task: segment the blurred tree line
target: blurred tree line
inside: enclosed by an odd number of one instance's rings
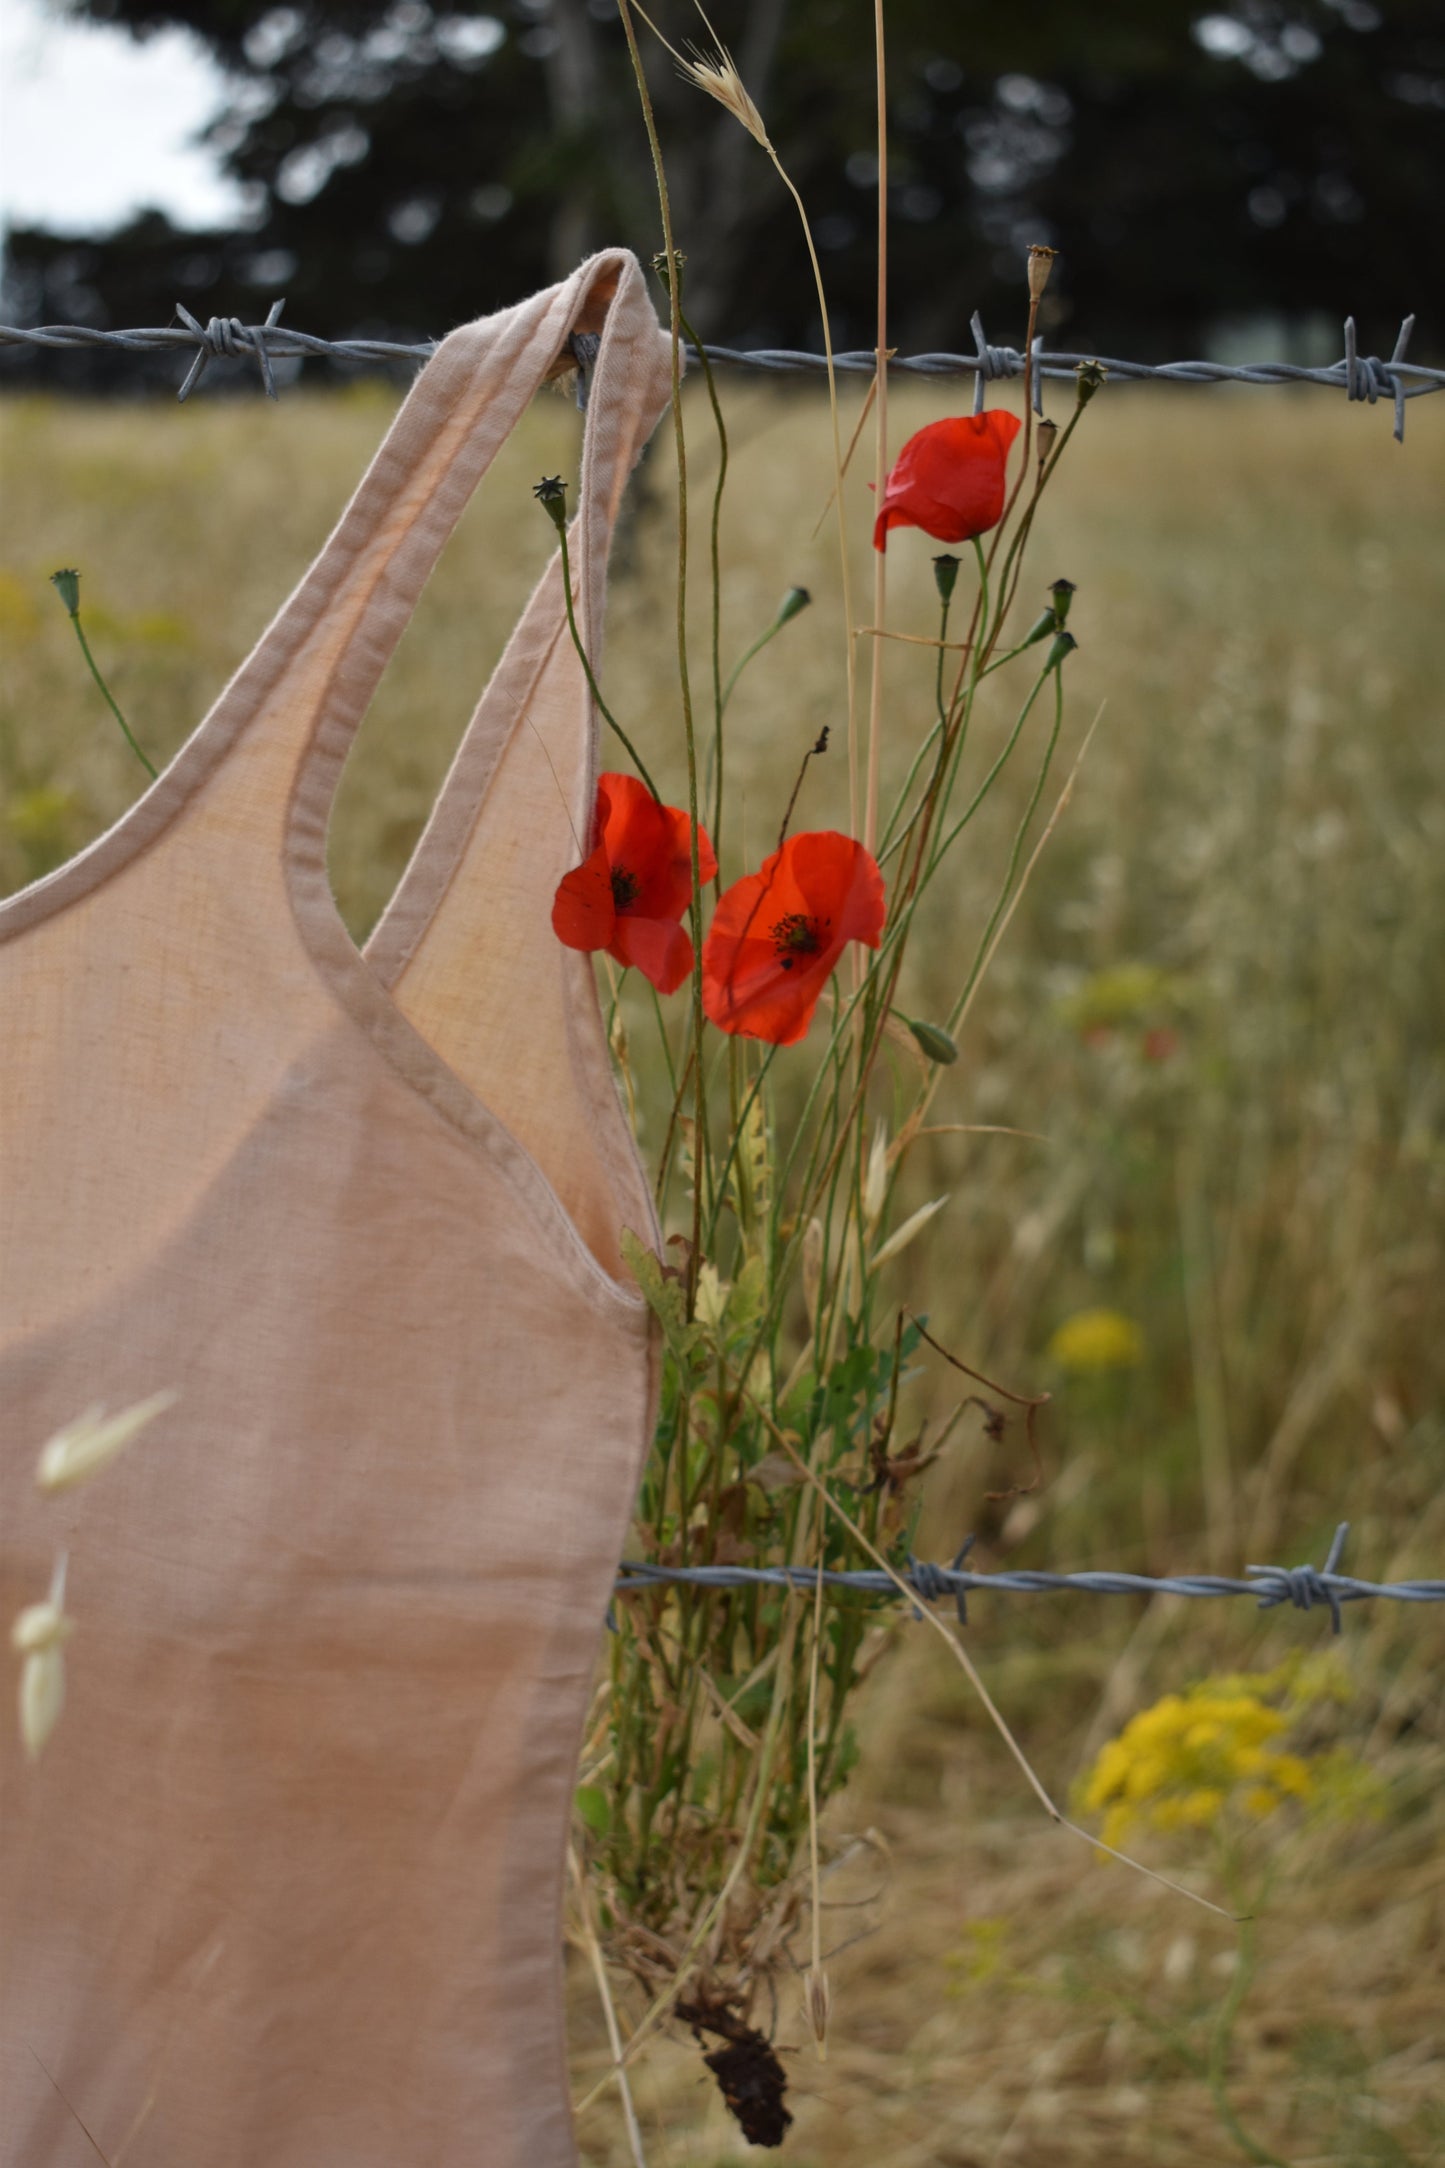
[[[995,341],[1020,337],[1022,248],[1042,239],[1063,252],[1047,304],[1049,341],[1158,359],[1195,352],[1222,318],[1357,314],[1365,350],[1387,350],[1404,309],[1426,309],[1445,121],[1445,0],[1185,0],[1032,0],[1028,7],[887,0],[893,343],[905,349],[966,345],[975,306]],[[286,0],[258,14],[251,0],[73,0],[76,11],[144,36],[167,25],[187,25],[225,69],[225,102],[205,138],[245,192],[246,220],[235,231],[180,231],[154,212],[99,240],[20,230],[10,236],[7,320],[132,325],[172,321],[172,304],[254,320],[283,292],[289,321],[313,332],[422,338],[527,292],[599,244],[624,240],[646,258],[661,244],[650,164],[614,0],[489,0],[483,11],[451,11],[450,0]],[[809,206],[842,345],[872,343],[875,208],[872,13],[867,0],[718,0],[710,12]],[[733,118],[682,81],[673,62],[639,23],[668,163],[693,322],[715,341],[818,345],[817,309],[795,219],[768,161]],[[115,383],[115,362],[48,354],[44,379]],[[673,0],[656,17],[675,44],[707,38],[698,16]]]

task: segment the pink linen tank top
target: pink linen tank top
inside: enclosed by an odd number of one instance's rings
[[[669,350],[633,257],[610,251],[527,303],[454,331],[426,366],[330,541],[233,682],[162,777],[103,839],[0,911],[0,1630],[45,1594],[56,1551],[69,1551],[68,1702],[39,1761],[22,1759],[10,1689],[0,1724],[0,2162],[9,2167],[230,2168],[571,2168],[561,1984],[563,1864],[575,1766],[606,1606],[655,1412],[655,1339],[617,1248],[622,1227],[658,1243],[647,1184],[613,1083],[589,959],[555,941],[549,904],[592,821],[597,729],[551,563],[477,709],[415,857],[364,955],[345,934],[325,874],[326,821],[347,748],[433,564],[480,477],[577,329],[599,331],[571,546],[579,625],[597,657],[608,544],[622,488],[668,397]],[[32,1480],[41,1443],[93,1402],[120,1409],[169,1387],[179,1402],[80,1490],[42,1498]]]

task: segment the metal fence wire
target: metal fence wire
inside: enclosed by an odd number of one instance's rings
[[[1301,1610],[1328,1609],[1336,1635],[1342,1630],[1342,1606],[1371,1598],[1410,1603],[1445,1603],[1445,1580],[1412,1580],[1382,1583],[1358,1579],[1338,1571],[1350,1524],[1339,1525],[1323,1566],[1246,1565],[1244,1579],[1207,1574],[1152,1576],[1106,1571],[1059,1573],[1032,1570],[968,1571],[963,1564],[975,1540],[971,1535],[948,1567],[910,1558],[898,1577],[921,1603],[953,1599],[960,1623],[967,1623],[966,1598],[973,1592],[1012,1594],[1073,1591],[1096,1595],[1180,1596],[1188,1599],[1251,1595],[1261,1611],[1287,1604]],[[732,1566],[673,1567],[623,1561],[616,1583],[617,1592],[623,1595],[670,1583],[718,1591],[760,1585],[811,1591],[817,1587],[818,1571],[803,1565],[761,1569]],[[824,1587],[897,1598],[901,1591],[891,1576],[880,1570],[824,1571]]]
[[[440,342],[402,343],[371,339],[326,340],[280,324],[283,302],[276,301],[260,324],[247,325],[235,317],[213,317],[204,323],[178,303],[179,325],[108,331],[87,326],[0,327],[0,346],[52,349],[100,348],[119,352],[174,351],[191,357],[178,397],[185,400],[212,361],[226,359],[254,362],[269,397],[277,397],[276,362],[296,364],[318,356],[370,366],[426,361]],[[1094,364],[1112,380],[1269,385],[1308,383],[1344,390],[1348,401],[1392,402],[1395,440],[1403,442],[1406,400],[1445,389],[1445,371],[1407,362],[1406,353],[1416,318],[1404,318],[1389,360],[1359,354],[1354,318],[1345,320],[1343,358],[1323,368],[1271,361],[1238,365],[1196,359],[1156,364],[1048,349],[1034,340],[1031,377],[1035,407],[1041,414],[1045,381],[1073,377],[1081,366]],[[988,382],[1025,376],[1029,358],[1015,347],[990,345],[977,312],[970,321],[976,345],[974,354],[940,352],[888,357],[889,374],[935,378],[974,377],[976,409]],[[707,344],[700,350],[710,364],[787,376],[824,374],[829,366],[823,354],[787,349],[738,349]],[[872,376],[877,364],[873,350],[836,354],[832,365],[840,376]],[[579,366],[579,403],[585,403],[586,375],[596,340],[579,336],[572,344]]]

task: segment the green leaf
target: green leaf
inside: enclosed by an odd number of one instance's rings
[[[701,1326],[687,1319],[685,1290],[679,1279],[665,1275],[660,1259],[630,1229],[622,1229],[620,1240],[622,1255],[650,1308],[659,1319],[667,1346],[685,1375],[693,1371],[706,1356],[706,1334]]]
[[[574,1808],[578,1817],[595,1836],[604,1837],[609,1833],[612,1825],[612,1814],[609,1800],[600,1788],[593,1786],[581,1786],[574,1793]]]

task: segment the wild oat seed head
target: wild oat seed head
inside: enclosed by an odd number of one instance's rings
[[[761,114],[744,86],[732,57],[719,40],[710,53],[694,45],[691,49],[692,57],[681,62],[683,78],[723,105],[747,130],[757,143],[771,154],[772,148]]]
[[[35,1477],[38,1488],[50,1494],[83,1482],[114,1459],[144,1427],[175,1403],[179,1394],[168,1389],[109,1417],[96,1405],[52,1437],[41,1450]]]
[[[821,1284],[824,1247],[824,1232],[821,1220],[815,1217],[810,1219],[804,1234],[801,1271],[804,1297],[810,1331],[815,1327]]]

